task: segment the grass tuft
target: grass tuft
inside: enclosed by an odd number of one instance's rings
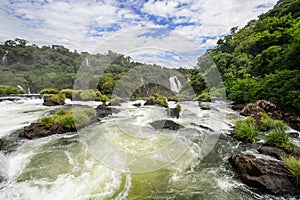
[[[254,118],[252,117],[247,117],[246,119],[242,120],[238,120],[236,123],[236,125],[233,131],[233,133],[237,138],[242,140],[249,141],[252,143],[256,142],[257,141],[257,137],[259,134],[259,130],[258,126],[257,126]]]
[[[292,152],[294,151],[296,146],[290,141],[290,136],[283,131],[283,130],[278,129],[274,129],[269,132],[269,133],[266,137],[266,143],[273,146],[284,149],[285,150],[288,152]]]
[[[288,167],[290,173],[296,180],[298,185],[300,185],[300,160],[299,160],[292,156],[285,156],[284,155],[283,160]]]

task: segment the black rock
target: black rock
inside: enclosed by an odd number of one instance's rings
[[[98,119],[99,118],[103,118],[113,114],[114,113],[118,113],[121,111],[119,110],[118,109],[107,106],[104,102],[101,106],[100,104],[96,109]]]
[[[280,160],[282,160],[283,155],[284,157],[285,152],[284,150],[276,147],[267,145],[264,145],[258,149],[258,152],[266,155],[272,156]]]
[[[168,108],[167,111],[168,116],[175,118],[179,118],[179,114],[180,114],[178,109],[176,108]]]
[[[276,194],[300,194],[300,190],[296,182],[295,178],[291,176],[288,170],[286,165],[281,161],[267,160],[256,157],[252,155],[244,155],[238,154],[240,155],[234,155],[229,158],[229,162],[239,173],[242,181],[248,186],[256,188],[265,193]]]
[[[232,109],[235,110],[241,110],[246,106],[243,104],[234,104],[233,106],[232,104]]]
[[[149,105],[155,105],[155,99],[151,99],[153,98],[149,99],[145,102],[144,106]]]
[[[157,120],[159,121],[155,121],[149,124],[152,126],[156,129],[162,129],[177,130],[181,128],[183,128],[185,127],[181,125],[174,122],[175,121],[167,120]]]
[[[208,131],[214,132],[214,130],[206,126],[202,125],[198,124],[200,125],[193,123],[191,123],[191,125],[199,127],[205,130],[209,130]]]
[[[76,128],[66,129],[59,124],[51,124],[49,128],[45,128],[42,124],[38,123],[32,123],[28,126],[25,126],[23,132],[19,134],[19,137],[21,137],[29,139],[44,137],[55,134],[60,134],[69,132],[76,131]]]
[[[141,105],[141,103],[134,103],[133,106],[140,107]]]

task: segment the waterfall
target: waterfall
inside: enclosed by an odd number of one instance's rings
[[[176,77],[178,76],[173,76],[169,78],[170,87],[171,91],[178,93],[179,93],[180,90],[182,86],[178,78]]]
[[[24,91],[23,87],[19,85],[16,86],[19,88],[19,89]]]
[[[29,94],[31,94],[30,87],[28,85],[27,92]]]
[[[8,53],[7,50],[2,58],[2,63],[5,67],[6,66],[8,65],[7,56]]]
[[[86,63],[86,66],[89,66],[89,62],[88,58],[85,59]]]

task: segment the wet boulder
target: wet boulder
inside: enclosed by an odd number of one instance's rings
[[[48,96],[44,96],[43,99],[44,100],[43,105],[46,106],[51,106],[64,105],[65,103],[64,99],[62,99],[58,97]]]
[[[265,193],[276,194],[300,194],[300,190],[299,186],[297,186],[295,178],[289,174],[287,166],[281,161],[267,160],[256,157],[252,155],[244,155],[240,154],[238,155],[234,155],[229,158],[229,163],[238,171],[243,182],[248,186],[256,188]]]
[[[195,126],[208,131],[213,132],[215,131],[211,128],[200,124],[192,123],[189,125]]]
[[[283,116],[283,120],[287,122],[292,128],[298,131],[300,131],[300,117],[298,113],[298,115],[290,113],[285,113]]]
[[[146,101],[144,105],[146,106],[147,105],[155,105],[156,103],[155,104],[155,99],[151,98],[147,100]]]
[[[242,110],[240,113],[241,115],[246,116],[258,116],[260,112],[267,113],[273,118],[281,119],[281,115],[277,110],[276,105],[270,102],[271,101],[263,100],[258,100],[258,101],[251,103],[247,104]]]
[[[296,146],[292,153],[285,150],[274,146],[270,146],[270,145],[265,144],[259,148],[258,151],[260,153],[267,155],[272,156],[280,160],[282,160],[283,156],[288,155],[290,155],[298,159],[300,159],[300,148]]]
[[[118,113],[121,111],[115,108],[111,108],[113,107],[108,106],[104,103],[100,105],[96,108],[97,116],[99,118],[103,118],[113,114],[114,113]]]
[[[272,146],[266,145],[262,145],[264,146],[261,146],[258,150],[259,153],[271,156],[276,158],[277,159],[282,160],[282,158],[285,154],[285,151],[283,149]]]
[[[134,103],[133,106],[137,107],[141,107],[142,106],[141,103]]]
[[[178,113],[180,113],[178,109],[176,108],[168,108],[167,111],[167,115],[173,118],[179,118],[180,114]]]
[[[243,104],[233,104],[232,107],[232,109],[236,111],[237,110],[244,110],[242,109],[246,106]]]
[[[59,124],[51,124],[50,127],[46,128],[41,124],[39,123],[32,123],[28,126],[24,126],[24,131],[19,134],[19,137],[21,137],[29,139],[44,137],[55,134],[60,134],[68,132],[76,131],[76,129],[66,129]]]
[[[181,128],[183,128],[185,127],[171,120],[157,120],[159,121],[155,121],[149,124],[156,129],[162,129],[177,130]]]

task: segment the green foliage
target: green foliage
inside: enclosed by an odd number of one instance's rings
[[[87,125],[90,124],[91,120],[92,119],[96,116],[96,112],[94,109],[86,107],[77,107],[70,110],[65,110],[61,109],[55,112],[55,114],[47,116],[42,117],[38,119],[38,123],[42,124],[45,128],[50,128],[51,124],[59,124],[63,127],[68,130],[75,130],[77,126],[78,127],[82,127]]]
[[[59,94],[59,91],[57,89],[53,88],[46,88],[44,89],[43,89],[38,93],[42,95],[49,94]]]
[[[70,113],[66,113],[66,114],[59,117],[58,119],[58,123],[62,125],[64,128],[72,130],[73,129],[75,129],[75,119],[74,115],[73,115]],[[76,125],[78,125],[77,122]]]
[[[58,93],[60,94],[50,94],[51,98],[51,101],[57,104],[60,104],[65,101],[66,97],[65,94],[64,94]]]
[[[254,92],[253,88],[255,88],[257,83],[257,81],[251,78],[246,78],[242,79],[240,78],[236,78],[238,79],[233,79],[227,82],[227,90],[228,98],[237,102],[241,103],[250,102],[254,99],[255,99],[253,93]]]
[[[276,146],[276,147],[284,149],[289,152],[293,152],[295,148],[295,145],[290,141],[290,137],[289,135],[285,133],[285,131],[278,129],[274,129],[269,132],[269,133],[266,137],[266,143],[270,145]]]
[[[205,92],[205,91],[197,97],[198,102],[199,101],[206,102],[210,102],[211,101],[211,97],[209,92]]]
[[[155,95],[149,97],[149,98],[146,99],[150,100],[151,98],[154,102],[154,104],[156,104],[166,108],[168,108],[168,104],[167,99],[166,97],[161,95],[157,93],[153,94]]]
[[[106,102],[110,100],[109,99],[106,95],[101,94],[101,92],[97,90],[96,91],[95,93],[94,91],[94,95],[95,101],[101,101],[104,102],[102,101]],[[115,97],[115,99],[122,99],[118,97],[119,98]]]
[[[228,98],[236,102],[246,103],[261,99],[269,100],[276,104],[283,111],[299,112],[300,108],[300,75],[299,67],[300,59],[300,33],[299,29],[300,25],[300,0],[280,0],[274,8],[265,14],[261,15],[258,20],[251,20],[246,26],[239,29],[233,28],[230,35],[226,36],[218,41],[217,46],[208,52],[209,57],[213,59],[214,64],[199,58],[198,66],[207,69],[215,64],[217,65],[218,69],[222,76]],[[200,75],[193,74],[191,80],[196,81],[193,85],[200,85],[204,82],[198,78]]]
[[[71,89],[62,89],[60,92],[60,94],[63,94],[67,97],[65,98],[73,99],[74,95],[75,95],[75,91]]]
[[[162,96],[160,96],[155,99],[155,104],[157,104],[163,107],[168,108],[168,105],[166,97]]]
[[[298,185],[300,185],[300,161],[294,157],[292,156],[284,156],[283,159],[284,162],[287,166],[290,173],[296,180]]]
[[[95,98],[94,92],[95,93],[93,90],[84,90],[78,95],[80,96],[80,100],[86,101],[90,100],[94,100]]]
[[[81,127],[89,124],[91,120],[90,119],[90,118],[86,113],[82,112],[74,112],[73,114],[73,118],[75,123],[77,127]]]
[[[256,124],[255,119],[252,117],[247,117],[246,119],[237,121],[236,124],[236,125],[233,131],[234,136],[235,136],[239,139],[246,141],[249,141],[253,143],[256,142],[257,138],[257,137],[259,134],[259,129]]]
[[[178,111],[179,112],[181,112],[181,106],[182,105],[178,104],[177,103],[176,108]]]
[[[270,117],[269,116],[267,113],[260,113],[261,118],[260,119],[260,130],[263,131],[268,131],[273,129],[285,131],[289,128],[287,124],[281,120],[275,120]]]
[[[171,96],[173,97],[168,97],[167,100],[170,101],[178,101],[178,97],[176,96]]]
[[[5,95],[10,94],[22,94],[26,93],[24,91],[12,86],[2,85],[0,85],[0,94],[7,94]]]

